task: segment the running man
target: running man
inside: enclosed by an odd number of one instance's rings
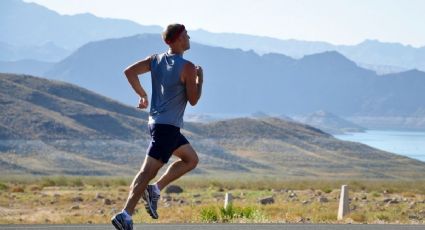
[[[165,53],[152,55],[128,67],[124,72],[130,84],[139,97],[138,109],[146,109],[149,103],[147,95],[140,83],[138,75],[151,71],[152,87],[151,105],[148,123],[151,137],[151,141],[143,165],[131,184],[129,195],[123,210],[114,216],[111,220],[116,229],[123,230],[133,229],[132,215],[139,200],[143,197],[146,209],[152,218],[158,219],[157,204],[160,197],[160,191],[170,183],[196,167],[198,163],[198,156],[186,138],[180,133],[180,129],[183,125],[183,116],[188,100],[192,107],[196,105],[201,96],[203,80],[203,72],[202,68],[183,58],[183,53],[190,48],[189,37],[183,24],[170,24],[161,35],[169,48]],[[171,164],[163,175],[153,185],[148,183],[156,176],[160,168],[166,164],[172,155],[180,158]]]

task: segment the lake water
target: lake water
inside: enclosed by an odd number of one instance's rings
[[[398,131],[378,130],[369,130],[363,133],[353,133],[341,135],[335,135],[336,138],[343,140],[358,142],[383,150],[394,153],[410,157],[425,162],[425,132]]]

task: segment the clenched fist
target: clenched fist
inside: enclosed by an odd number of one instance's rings
[[[197,84],[202,84],[203,82],[203,70],[201,66],[196,66],[197,76]]]
[[[147,108],[149,104],[147,96],[146,95],[141,97],[140,96],[138,108],[141,109],[145,109]]]

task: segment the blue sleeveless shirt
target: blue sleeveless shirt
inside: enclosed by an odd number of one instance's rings
[[[171,54],[167,52],[167,53],[153,55],[150,65],[151,71],[152,93],[149,120],[149,124],[167,124],[182,128],[183,126],[183,119],[184,113],[187,103],[186,89],[180,79],[180,75],[184,66],[188,61],[183,58],[181,54]]]

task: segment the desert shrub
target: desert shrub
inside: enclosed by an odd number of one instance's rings
[[[201,220],[204,222],[229,222],[233,220],[241,219],[248,220],[254,220],[259,218],[262,217],[261,213],[255,208],[250,206],[246,207],[236,207],[232,205],[228,206],[230,207],[224,208],[220,208],[212,206],[204,208],[201,211]]]
[[[8,189],[8,186],[6,184],[2,183],[0,183],[0,191],[2,191]]]
[[[12,188],[11,191],[13,193],[23,193],[24,192],[24,188],[19,186],[16,186]]]
[[[387,221],[391,218],[388,217],[390,216],[380,213],[376,215],[376,217],[378,220]]]
[[[352,213],[348,216],[352,219],[357,222],[362,223],[366,222],[367,219],[365,214],[363,213],[353,212],[355,213]]]
[[[333,190],[330,188],[326,188],[322,190],[324,193],[331,193]]]
[[[213,222],[217,222],[218,220],[218,215],[217,211],[215,207],[205,207],[207,208],[202,208],[200,213],[200,217],[203,222],[211,223]]]

